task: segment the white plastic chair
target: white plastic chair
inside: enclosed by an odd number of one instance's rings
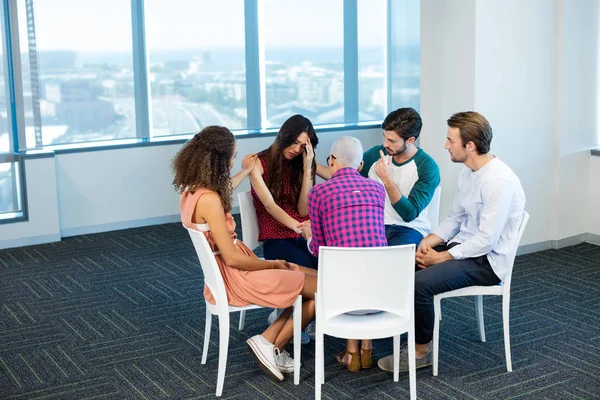
[[[317,290],[316,297],[315,399],[321,399],[321,386],[324,382],[324,335],[346,338],[376,339],[380,338],[393,337],[394,369],[393,378],[396,383],[399,379],[399,357],[400,335],[408,331],[410,399],[416,399],[416,375],[414,329],[414,272],[415,244],[410,245],[366,248],[320,247]],[[383,310],[381,313],[362,315],[349,315],[344,313],[356,310]]]
[[[243,241],[246,246],[252,250],[256,249],[256,248],[263,243],[258,240],[259,234],[259,230],[256,213],[252,196],[250,191],[247,191],[238,193],[238,203],[240,211],[240,216],[242,227],[242,231]]]
[[[442,189],[440,184],[436,189],[428,207],[428,217],[430,222],[431,230],[437,227],[439,223],[440,204],[441,200],[441,191]]]
[[[258,240],[259,234],[259,230],[256,213],[251,193],[250,191],[246,191],[238,193],[238,203],[242,228],[242,235],[244,244],[253,251],[263,243]],[[240,313],[238,330],[243,330],[245,323],[245,312],[243,309]]]
[[[230,328],[229,314],[233,312],[262,308],[258,305],[252,305],[241,307],[229,306],[224,282],[220,270],[210,246],[203,233],[186,227],[191,238],[203,271],[205,283],[209,288],[216,302],[214,305],[205,300],[206,316],[203,350],[201,364],[206,364],[212,323],[212,315],[217,315],[219,320],[219,357],[216,396],[222,395],[228,351],[229,336]],[[298,296],[294,303],[293,319],[294,341],[294,384],[299,385],[301,348],[300,343],[302,300],[302,296]]]
[[[467,296],[475,296],[475,304],[480,336],[482,342],[486,342],[485,331],[482,295],[495,295],[502,296],[502,310],[504,333],[504,342],[507,372],[512,372],[512,367],[509,328],[510,291],[514,261],[519,244],[529,218],[529,214],[524,212],[520,228],[519,228],[513,249],[509,255],[507,260],[509,267],[503,282],[498,285],[492,286],[471,286],[439,294],[434,296],[434,320],[433,347],[433,376],[438,376],[439,336],[439,328],[441,317],[441,300],[445,298]]]

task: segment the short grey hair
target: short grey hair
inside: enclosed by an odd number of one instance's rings
[[[363,159],[363,148],[361,143],[357,138],[349,136],[344,136],[334,141],[331,147],[330,154],[334,156],[337,162],[343,167],[350,167],[356,169],[358,168]]]

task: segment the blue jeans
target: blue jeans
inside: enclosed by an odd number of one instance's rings
[[[317,269],[318,265],[318,258],[312,255],[308,249],[306,241],[302,236],[297,239],[268,239],[263,241],[263,251],[264,259],[269,260],[281,259],[309,268]]]
[[[409,244],[415,244],[417,247],[423,238],[423,235],[414,229],[408,227],[397,225],[385,225],[385,230],[388,246],[402,245]]]
[[[490,286],[499,284],[500,280],[496,275],[490,265],[486,254],[480,257],[457,260],[453,260],[431,266],[427,268],[418,270],[415,274],[415,296],[414,300],[415,316],[415,343],[420,344],[427,344],[433,339],[434,315],[433,297],[437,294],[465,287],[477,285]],[[434,250],[439,251],[444,251],[454,247],[457,243],[437,246]]]

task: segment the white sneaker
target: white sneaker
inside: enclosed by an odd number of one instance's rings
[[[307,336],[308,336],[312,339],[316,338],[315,337],[316,331],[316,327],[314,319],[309,325],[307,325],[304,331],[306,332]]]
[[[247,340],[246,343],[252,354],[263,370],[271,377],[279,381],[283,381],[284,377],[278,367],[275,357],[275,346],[269,342],[263,337],[260,335],[255,335]]]
[[[275,348],[275,361],[281,373],[294,373],[294,360],[286,350],[280,352],[278,348]]]

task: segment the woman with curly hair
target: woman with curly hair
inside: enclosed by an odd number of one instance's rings
[[[268,375],[279,381],[283,380],[282,372],[293,373],[293,360],[284,348],[294,335],[290,307],[299,294],[303,295],[302,318],[303,327],[314,319],[314,293],[316,289],[316,276],[313,271],[279,259],[266,261],[258,258],[240,241],[236,239],[235,224],[231,214],[231,197],[233,189],[253,170],[256,156],[247,156],[242,163],[242,171],[230,179],[230,174],[236,153],[236,143],[233,135],[226,127],[210,126],[202,130],[183,146],[173,159],[172,166],[175,176],[173,184],[177,192],[181,194],[181,220],[186,227],[203,232],[215,254],[225,285],[229,304],[235,306],[254,304],[274,308],[289,308],[261,334],[247,340],[247,345],[258,362]],[[215,300],[209,289],[205,286],[204,295],[207,301],[214,304]]]
[[[309,251],[299,228],[300,223],[308,220],[308,193],[315,183],[316,164],[314,160],[314,150],[319,142],[312,124],[308,118],[298,114],[291,117],[282,125],[274,142],[270,147],[258,154],[259,161],[250,174],[250,180],[259,229],[259,240],[263,242],[264,259],[274,259],[281,258],[309,268],[317,268],[317,259]]]

